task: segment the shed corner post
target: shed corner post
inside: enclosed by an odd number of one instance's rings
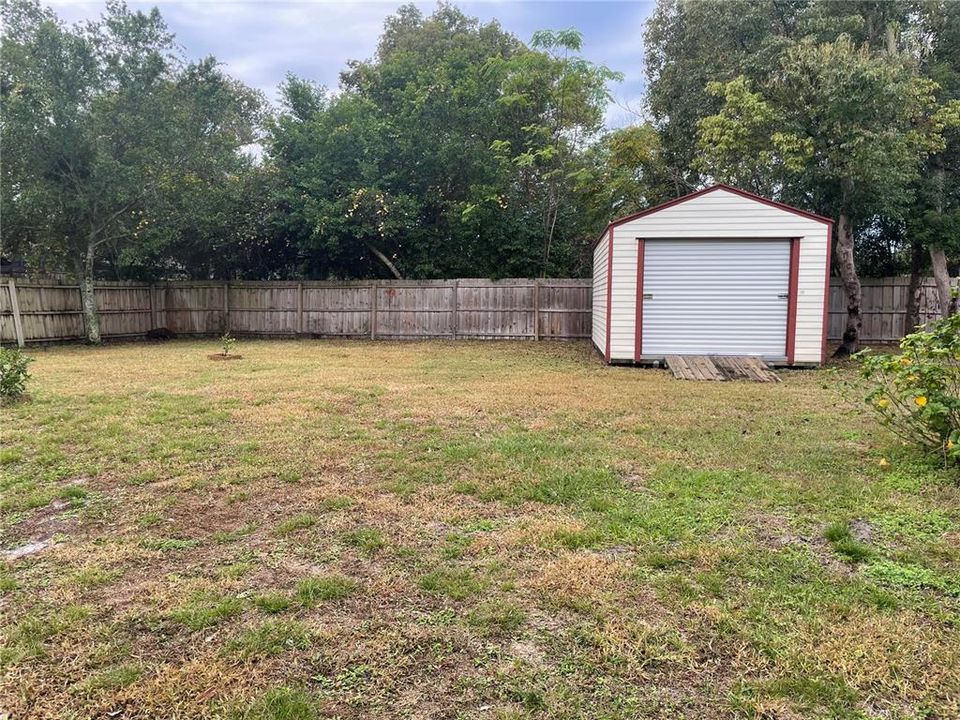
[[[23,331],[22,320],[20,312],[16,285],[14,279],[11,277],[8,282],[8,286],[9,290],[11,307],[13,318],[14,328],[17,346],[21,348],[25,346],[25,340]]]
[[[785,350],[787,365],[793,365],[795,361],[795,354],[799,287],[799,272],[800,238],[794,237],[790,242],[789,270],[788,275],[786,346]]]
[[[610,226],[608,233],[607,268],[606,279],[606,302],[605,333],[605,343],[604,358],[606,363],[610,364],[612,356],[611,351],[611,338],[612,296],[614,237],[614,228]]]
[[[646,243],[644,238],[637,238],[637,266],[634,330],[634,362],[638,364],[641,362],[643,337],[643,314],[645,293],[644,288],[645,256]]]

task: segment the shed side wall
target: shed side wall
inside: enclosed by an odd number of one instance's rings
[[[606,342],[607,265],[608,245],[606,238],[594,247],[593,264],[592,311],[592,342],[599,352],[604,353]]]

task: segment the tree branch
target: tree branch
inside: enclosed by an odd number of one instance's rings
[[[401,280],[403,279],[402,275],[386,255],[369,242],[365,242],[366,246],[390,271],[396,279]]]

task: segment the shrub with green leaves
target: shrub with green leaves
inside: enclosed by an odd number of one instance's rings
[[[14,400],[22,397],[26,389],[26,383],[30,376],[27,369],[28,364],[34,360],[26,356],[17,348],[0,348],[0,398]]]
[[[861,363],[861,376],[870,384],[866,400],[879,416],[882,423],[907,442],[926,451],[939,453],[946,462],[957,462],[960,458],[960,315],[955,315],[933,322],[928,329],[908,334],[900,343],[901,355],[877,354],[867,349],[855,356]]]
[[[222,355],[228,356],[234,348],[237,342],[236,338],[232,336],[230,332],[226,331],[220,338],[222,349]]]

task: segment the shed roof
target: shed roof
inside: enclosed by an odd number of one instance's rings
[[[625,223],[657,212],[718,190],[724,190],[755,201],[829,225],[834,224],[832,219],[776,201],[761,196],[751,192],[722,183],[718,183],[705,188],[654,206],[630,215],[613,220],[609,223],[594,243],[594,247],[603,238],[610,229]]]

